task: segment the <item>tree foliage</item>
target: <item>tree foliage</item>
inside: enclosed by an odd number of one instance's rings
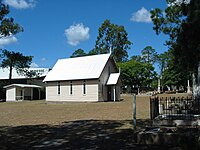
[[[29,73],[28,68],[29,68],[32,61],[33,56],[24,56],[22,53],[16,52],[6,50],[2,50],[4,51],[2,52],[4,57],[3,58],[1,65],[2,68],[9,68],[9,81],[11,84],[12,75],[12,71],[14,67],[17,71],[19,73],[27,75],[30,75],[30,71]]]
[[[12,75],[12,71],[14,67],[16,69],[18,73],[20,73],[29,77],[35,76],[36,74],[37,73],[28,71],[28,67],[29,68],[32,61],[32,56],[25,56],[21,53],[12,51],[5,50],[1,50],[0,58],[2,59],[0,66],[3,68],[9,68],[9,81],[11,84]],[[23,31],[23,28],[17,23],[15,23],[13,18],[11,17],[7,17],[10,12],[9,7],[8,5],[4,4],[2,0],[0,0],[0,38],[7,37],[11,36]]]
[[[157,55],[157,62],[160,70],[159,73],[160,71],[160,76],[162,76],[164,71],[170,66],[172,62],[171,63],[172,59],[172,56],[173,58],[171,51],[168,51]]]
[[[182,70],[188,70],[188,72],[193,72],[197,71],[198,64],[200,61],[200,29],[199,31],[200,23],[200,0],[191,0],[190,4],[187,7],[187,11],[185,12],[187,16],[186,20],[185,22],[181,24],[181,31],[178,36],[177,39],[177,45],[173,48],[175,49],[174,54],[176,58],[176,62],[178,65],[182,64]]]
[[[0,38],[8,36],[14,35],[22,31],[23,31],[23,29],[19,24],[15,23],[13,18],[8,18],[7,15],[8,15],[10,11],[9,10],[9,6],[4,4],[4,2],[3,4],[1,0],[0,2]]]
[[[150,64],[142,62],[140,62],[133,60],[129,60],[129,61],[122,63],[118,63],[118,65],[121,69],[121,74],[122,78],[123,86],[127,86],[132,88],[133,90],[133,87],[146,87],[150,85],[155,78],[156,76],[156,72],[154,71],[154,67]]]
[[[71,56],[70,57],[70,58],[79,57],[86,56],[87,55],[83,49],[78,49],[76,50],[75,50]]]
[[[155,9],[150,12],[151,14],[151,18],[154,24],[154,26],[153,28],[156,32],[156,34],[165,33],[163,34],[169,35],[169,40],[165,42],[168,46],[172,46],[176,41],[177,37],[181,30],[181,24],[185,22],[186,20],[186,15],[185,11],[188,4],[185,1],[187,0],[182,0],[184,1],[182,3],[178,3],[177,0],[166,0],[168,6],[164,11],[158,8]]]
[[[131,60],[137,61],[138,62],[142,62],[142,59],[140,55],[133,55],[135,56],[131,56]]]
[[[175,86],[179,87],[183,85],[182,80],[183,78],[180,72],[179,72],[175,69],[170,66],[170,67],[163,71],[162,76],[162,86],[166,87],[166,86],[170,87]],[[186,79],[185,81],[187,81]]]
[[[123,26],[119,26],[110,22],[109,20],[105,20],[99,29],[98,32],[99,33],[97,38],[95,48],[99,54],[109,53],[109,52],[111,48],[112,54],[117,62],[122,62],[126,60],[127,60],[128,55],[127,51],[130,47],[131,43],[128,39],[128,34]]]
[[[173,62],[174,68],[178,67],[180,72],[181,71],[182,71],[187,74],[193,72],[197,70],[198,63],[200,60],[200,32],[199,28],[200,24],[200,0],[189,0],[191,1],[185,0],[180,1],[174,0],[167,0],[168,6],[164,11],[158,8],[155,9],[151,11],[151,17],[154,24],[153,30],[154,29],[155,30],[157,34],[163,33],[167,35],[169,35],[169,40],[165,42],[168,45],[172,52],[174,56]]]
[[[154,64],[157,60],[157,54],[155,50],[155,49],[152,48],[152,46],[146,46],[142,51],[141,57],[142,61],[147,63],[150,64]]]
[[[95,48],[91,50],[88,52],[88,55],[98,55],[98,50]]]

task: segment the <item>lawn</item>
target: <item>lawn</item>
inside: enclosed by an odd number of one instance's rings
[[[55,125],[59,125],[67,121],[88,120],[132,120],[133,112],[133,96],[129,95],[122,95],[122,101],[116,102],[97,102],[93,103],[85,102],[81,103],[81,102],[56,103],[47,103],[44,101],[32,101],[14,102],[0,103],[0,126],[9,126],[32,125],[44,124]],[[139,96],[137,98],[137,119],[145,119],[149,118],[149,97]]]
[[[132,124],[132,118],[133,114],[132,103],[133,96],[129,95],[122,95],[123,100],[118,102],[78,103],[77,102],[63,103],[47,103],[44,101],[32,101],[16,102],[0,103],[0,149],[134,149],[148,149],[150,147],[145,145],[138,145],[135,141],[135,136]],[[137,121],[138,129],[149,124],[149,97],[137,96]],[[152,148],[156,149],[159,147],[150,146]]]

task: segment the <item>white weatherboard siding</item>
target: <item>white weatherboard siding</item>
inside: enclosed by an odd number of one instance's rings
[[[15,101],[16,93],[16,88],[10,88],[6,90],[6,101]]]
[[[48,82],[46,85],[46,100],[49,101],[58,101],[56,102],[62,101],[60,102],[67,101],[98,101],[98,80],[86,80],[86,94],[83,94],[83,80],[75,80],[73,81],[72,82],[72,96],[70,93],[70,81],[60,81],[60,94],[58,94],[58,89],[57,82]]]

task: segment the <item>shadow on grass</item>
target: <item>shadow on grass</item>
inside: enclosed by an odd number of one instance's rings
[[[0,150],[9,149],[134,149],[153,149],[146,145],[139,145],[136,143],[134,131],[132,127],[132,121],[128,121],[94,120],[81,120],[77,121],[72,121],[66,122],[61,125],[29,125],[13,127],[5,126],[0,128]],[[138,120],[138,124],[146,126],[149,122],[149,120]],[[158,147],[154,147],[154,149],[159,149]]]

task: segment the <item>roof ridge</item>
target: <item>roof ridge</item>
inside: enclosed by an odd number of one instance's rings
[[[92,55],[81,56],[70,58],[72,57],[66,58],[61,58],[57,60],[60,60],[73,59],[81,58],[90,57],[100,56],[105,55],[112,55],[108,53],[104,54],[100,54]]]

